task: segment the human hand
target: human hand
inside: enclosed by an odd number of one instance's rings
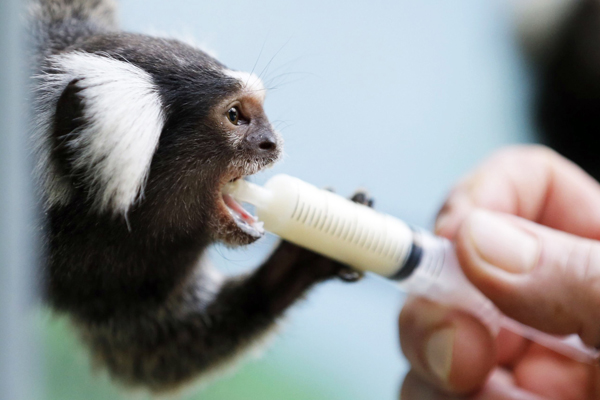
[[[511,148],[498,153],[456,186],[449,196],[437,219],[436,232],[455,241],[457,254],[466,276],[509,317],[545,332],[563,335],[577,333],[589,346],[600,346],[600,185],[575,165],[546,148],[529,146]],[[564,400],[600,399],[600,368],[596,365],[581,364],[504,330],[494,339],[485,326],[466,313],[414,297],[403,308],[399,321],[402,350],[413,367],[402,385],[402,400],[448,399],[507,400],[559,399]]]

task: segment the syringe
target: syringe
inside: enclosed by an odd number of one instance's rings
[[[321,189],[288,175],[275,175],[263,187],[241,180],[229,184],[224,190],[238,201],[249,203],[256,207],[257,218],[264,223],[265,229],[291,242],[331,258],[361,271],[370,271],[395,281],[404,292],[420,295],[435,301],[461,308],[479,318],[495,336],[502,327],[580,362],[598,362],[600,351],[586,346],[577,335],[559,337],[542,332],[507,317],[466,278],[457,260],[453,245],[447,239],[435,236],[423,230],[414,230],[401,220],[348,200],[334,193]]]

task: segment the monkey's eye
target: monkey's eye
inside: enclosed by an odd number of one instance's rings
[[[240,113],[238,108],[237,107],[233,107],[229,109],[227,113],[228,118],[232,124],[237,125],[238,125],[239,121]]]

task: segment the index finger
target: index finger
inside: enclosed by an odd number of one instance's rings
[[[515,215],[547,226],[583,237],[600,240],[600,185],[576,165],[546,147],[538,146],[519,146],[502,150],[494,155],[453,189],[438,216],[436,224],[436,232],[444,237],[453,238],[465,217],[476,207]]]

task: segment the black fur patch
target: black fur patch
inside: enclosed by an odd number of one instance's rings
[[[597,179],[600,179],[600,164],[598,157],[600,150],[600,3],[593,0],[582,0],[563,27],[551,58],[541,74],[540,85],[536,99],[536,118],[544,142],[579,165]]]

